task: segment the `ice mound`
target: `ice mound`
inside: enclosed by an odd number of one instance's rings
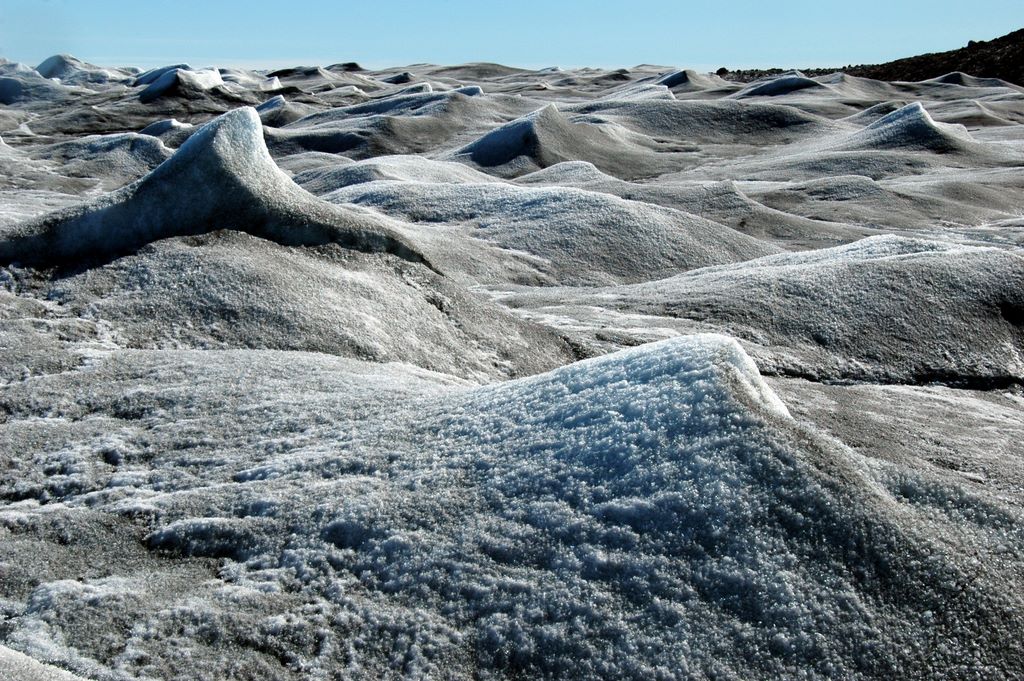
[[[497,128],[454,153],[452,158],[469,162],[502,175],[516,176],[565,161],[576,160],[588,161],[607,172],[628,177],[637,177],[657,175],[671,167],[671,161],[656,154],[650,141],[616,124],[573,123],[553,103]],[[662,101],[644,99],[642,103]]]
[[[374,217],[327,204],[297,186],[274,164],[263,140],[262,127],[255,109],[243,108],[227,113],[196,131],[174,155],[141,180],[87,204],[23,224],[0,240],[0,261],[47,264],[118,255],[163,238],[205,233],[219,229],[235,229],[288,245],[314,245],[334,242],[358,250],[390,252],[421,263],[423,259],[412,246]]]
[[[604,183],[618,179],[600,171],[594,164],[586,161],[565,161],[531,173],[515,178],[514,182],[521,185],[532,186],[556,186],[585,188],[589,185]]]
[[[179,147],[195,130],[197,126],[170,118],[156,121],[146,126],[139,131],[139,135],[147,135],[159,138],[163,143],[169,147]]]
[[[437,91],[448,91],[454,88],[438,84],[437,88],[429,82],[417,82],[395,88],[391,88],[374,94],[374,97],[386,97],[398,95],[431,93]]]
[[[910,102],[903,100],[891,100],[877,103],[867,108],[862,111],[842,119],[844,121],[861,125],[866,126],[877,121],[894,112],[910,104]]]
[[[921,82],[930,83],[952,85],[957,85],[965,87],[980,88],[1004,88],[1019,91],[1021,87],[998,78],[987,78],[968,75],[962,72],[956,71],[931,79]]]
[[[56,79],[66,85],[104,85],[112,83],[129,83],[132,79],[129,73],[121,70],[105,69],[83,61],[71,55],[65,54],[60,54],[49,57],[34,69],[45,78]]]
[[[192,67],[187,64],[182,63],[168,66],[154,68],[137,75],[132,83],[134,87],[151,85],[168,73],[175,71],[192,71]]]
[[[277,90],[282,88],[282,82],[276,77],[268,77],[262,74],[242,69],[220,68],[217,70],[224,82],[239,86],[244,89],[253,90],[259,92],[263,92]]]
[[[570,124],[558,111],[557,107],[552,104],[497,129],[489,133],[477,141],[463,148],[460,153],[467,155],[473,162],[486,167],[503,165],[511,162],[521,156],[554,156],[541,147],[541,136],[550,128],[555,135],[566,132]],[[541,158],[539,164],[543,167],[571,159],[565,158]]]
[[[813,80],[829,87],[823,94],[832,91],[847,96],[877,101],[882,100],[896,90],[892,85],[886,82],[864,77],[854,76],[841,71],[815,77]]]
[[[380,90],[382,86],[381,82],[354,72],[343,69],[327,69],[317,66],[311,67],[295,67],[276,70],[265,75],[271,78],[278,78],[283,86],[297,88],[307,93],[322,95],[328,95],[337,89],[348,87],[356,87],[365,92]]]
[[[716,75],[699,73],[691,69],[686,69],[668,73],[658,78],[655,83],[669,88],[669,89],[689,92],[725,88],[731,86],[729,82]]]
[[[6,405],[83,416],[62,432],[60,453],[31,445],[54,474],[19,477],[22,496],[50,495],[50,504],[4,509],[0,526],[8,529],[16,574],[47,575],[21,590],[28,606],[8,623],[7,641],[77,671],[101,665],[75,656],[99,629],[108,648],[132,653],[104,659],[125,676],[165,678],[185,655],[215,678],[230,677],[240,658],[272,677],[300,678],[312,669],[343,669],[349,678],[377,678],[397,672],[428,677],[648,678],[671,675],[788,678],[812,672],[825,678],[912,674],[969,661],[972,669],[1007,669],[1019,652],[1020,595],[998,581],[1009,571],[993,551],[1022,551],[1018,512],[922,474],[871,461],[797,424],[733,339],[699,334],[640,347],[521,380],[482,387],[461,387],[400,367],[370,367],[323,356],[270,353],[126,353],[100,358],[83,370],[0,386]],[[123,559],[77,581],[53,556],[111,544]],[[76,517],[114,516],[109,535],[76,532]],[[59,427],[52,418],[40,419],[26,439]],[[108,429],[99,437],[84,417],[103,418]]]
[[[297,153],[284,155],[276,159],[277,164],[285,171],[294,176],[309,171],[316,170],[323,171],[356,163],[353,159],[345,156],[319,151],[304,151]]]
[[[405,71],[394,75],[382,78],[382,81],[393,84],[404,84],[413,82],[416,78],[412,73]]]
[[[34,68],[39,74],[46,78],[56,78],[63,81],[68,79],[65,77],[84,67],[90,66],[71,55],[63,54],[51,56]]]
[[[527,104],[518,99],[504,98],[503,106],[496,109],[494,102],[479,95],[478,88],[459,88],[451,91],[392,95],[369,99],[356,96],[356,101],[334,102],[335,108],[317,112],[279,128],[266,130],[268,144],[276,157],[309,151],[340,153],[358,159],[384,155],[417,153],[429,148],[443,148],[449,140],[461,133],[479,116],[488,121],[496,115],[503,121],[509,116],[499,114],[504,106],[513,109],[513,115],[519,115]]]
[[[912,102],[886,115],[871,123],[863,130],[853,134],[839,144],[839,148],[850,150],[926,150],[941,153],[947,153],[966,150],[976,142],[963,126],[937,123],[920,102]]]
[[[196,71],[174,68],[164,72],[145,88],[139,95],[140,102],[146,104],[171,94],[188,97],[219,86],[223,86],[224,82],[219,72],[213,69]]]
[[[276,95],[256,107],[261,120],[264,125],[274,127],[281,127],[314,113],[318,108],[308,104],[290,102],[281,95]]]
[[[804,216],[819,222],[824,218],[846,225],[863,225],[866,230],[883,231],[893,229],[932,230],[938,221],[945,225],[963,224],[967,225],[1003,219],[1014,209],[1013,201],[997,190],[974,189],[970,194],[972,205],[966,205],[955,199],[962,189],[955,179],[926,193],[913,186],[880,182],[861,175],[836,175],[803,181],[791,181],[755,193],[756,200],[791,217]]]
[[[731,96],[737,98],[757,97],[761,96],[770,97],[786,95],[809,89],[814,90],[828,89],[826,85],[807,77],[802,74],[794,74],[784,75],[762,82],[754,83]]]

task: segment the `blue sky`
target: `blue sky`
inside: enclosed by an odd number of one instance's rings
[[[144,67],[186,61],[196,67],[209,65],[262,67],[354,61],[373,68],[421,62],[444,63],[491,61],[526,67],[561,66],[627,66],[649,63],[704,69],[768,66],[830,66],[879,61],[963,46],[970,39],[990,39],[1024,26],[1024,1],[864,0],[842,2],[722,0],[718,2],[639,0],[628,2],[519,0],[515,2],[364,0],[359,2],[307,0],[250,0],[243,2],[180,0],[173,2],[126,0],[0,0],[0,56],[34,65],[53,53],[66,52],[102,65],[133,65]]]

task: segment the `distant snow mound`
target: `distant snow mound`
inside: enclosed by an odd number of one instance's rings
[[[393,88],[373,94],[374,98],[408,94],[427,93],[438,91],[448,91],[452,89],[448,87],[439,87],[435,88],[430,82],[417,82],[396,88]]]
[[[180,122],[176,119],[170,118],[157,121],[149,124],[138,132],[142,135],[147,135],[159,138],[164,144],[170,147],[175,147],[179,146],[195,131],[196,127],[192,124]]]
[[[107,69],[85,62],[71,55],[65,54],[59,54],[49,57],[36,67],[36,71],[45,78],[58,79],[61,83],[69,85],[102,85],[112,83],[127,83],[132,79],[127,72],[121,70]]]
[[[908,105],[910,102],[903,100],[893,100],[891,101],[884,101],[873,105],[857,113],[841,119],[847,122],[860,124],[865,126],[875,122],[896,111]]]
[[[281,95],[276,95],[257,106],[256,110],[264,126],[277,127],[282,127],[311,114],[317,111],[317,107],[307,104],[290,102]]]
[[[666,171],[672,162],[653,151],[654,142],[615,123],[572,122],[555,105],[551,104],[495,129],[454,153],[454,160],[464,160],[506,176],[517,176],[566,161],[577,160],[589,161],[606,172],[631,178],[656,175]],[[642,99],[638,104],[645,105],[663,100]]]
[[[415,249],[373,217],[327,204],[297,186],[275,165],[265,145],[258,115],[252,108],[241,108],[223,115],[196,131],[172,157],[139,181],[92,202],[21,225],[0,242],[0,261],[45,264],[91,257],[108,257],[136,250],[143,245],[167,237],[204,233],[220,229],[235,229],[289,245],[310,245],[334,242],[357,250],[390,252],[417,262],[425,262]]]
[[[65,54],[60,54],[49,57],[36,67],[36,71],[46,78],[57,78],[62,80],[66,80],[66,76],[87,65],[71,55]]]
[[[1020,88],[1004,80],[997,78],[988,78],[972,76],[959,71],[956,71],[934,78],[920,82],[953,85],[957,85],[965,87],[984,88],[1005,88],[1019,90]]]
[[[934,120],[920,102],[913,102],[894,111],[868,125],[864,130],[856,132],[841,143],[838,147],[847,150],[925,150],[940,153],[947,153],[965,150],[976,142],[963,126],[939,123]]]
[[[770,97],[787,95],[799,91],[811,89],[817,90],[826,89],[826,85],[809,78],[799,73],[780,76],[764,82],[755,83],[732,96],[736,98],[742,98],[764,96]]]
[[[162,97],[174,94],[178,94],[186,96],[193,95],[220,86],[224,86],[224,82],[219,72],[215,70],[192,71],[175,68],[165,72],[157,78],[140,93],[139,100],[144,104],[152,102]]]
[[[826,90],[817,91],[827,97],[837,95],[843,98],[853,100],[882,101],[906,92],[888,83],[851,75],[844,72],[834,72],[829,74],[816,77],[812,80],[827,86]]]
[[[699,73],[691,69],[686,69],[668,73],[657,79],[655,83],[672,89],[687,92],[716,89],[729,86],[728,82],[716,75]]]
[[[268,77],[262,74],[241,69],[219,68],[217,70],[224,82],[260,92],[276,90],[282,87],[280,80],[276,77]]]
[[[474,162],[485,167],[504,165],[522,156],[526,156],[537,159],[541,167],[572,159],[557,156],[566,138],[572,138],[571,125],[558,110],[555,105],[551,104],[526,116],[498,128],[462,149],[460,153],[467,155]],[[549,139],[555,143],[553,149],[549,149],[544,143]]]
[[[602,172],[592,163],[585,161],[565,161],[516,178],[514,183],[526,186],[576,187],[586,190],[588,184],[603,183],[616,180],[616,178]]]
[[[137,75],[132,84],[135,87],[149,85],[155,82],[168,73],[174,71],[191,71],[192,67],[187,64],[182,63],[168,66],[154,68]]]
[[[407,71],[395,75],[383,78],[380,80],[392,84],[404,84],[414,82],[415,76],[411,73]]]
[[[1001,116],[980,100],[969,100],[965,102],[958,102],[956,107],[952,107],[938,115],[941,123],[954,124],[973,127],[997,127],[1014,125],[1013,121]]]

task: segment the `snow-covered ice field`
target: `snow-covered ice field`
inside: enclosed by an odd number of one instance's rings
[[[365,71],[350,63],[262,72],[177,65],[149,71],[97,67],[63,54],[34,67],[0,62],[0,678],[45,680],[478,678],[485,679],[1024,678],[1024,87],[960,74],[913,83],[791,73],[747,84],[669,67],[527,71],[488,63]]]

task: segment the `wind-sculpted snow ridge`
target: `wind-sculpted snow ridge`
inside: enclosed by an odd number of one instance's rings
[[[159,239],[205,233],[218,229],[235,229],[287,245],[318,245],[333,243],[369,252],[389,252],[419,263],[425,260],[409,243],[372,216],[323,203],[297,186],[274,164],[264,144],[258,116],[253,109],[245,108],[224,115],[193,134],[172,157],[138,182],[83,206],[46,216],[2,235],[0,261],[37,265],[60,264],[127,253]]]
[[[9,645],[88,677],[184,678],[183,655],[207,678],[258,675],[297,679],[341,669],[352,679],[407,676],[575,678],[748,677],[928,675],[932,669],[1004,675],[1022,655],[1020,593],[1000,587],[1012,567],[998,557],[1024,551],[1018,509],[973,495],[937,478],[869,460],[798,425],[734,340],[701,334],[617,353],[520,381],[469,389],[429,374],[306,355],[165,352],[115,354],[75,371],[0,388],[6,409],[19,416],[49,410],[51,418],[17,425],[17,438],[62,439],[62,450],[31,449],[56,472],[44,475],[20,458],[17,493],[25,501],[0,513],[8,550],[18,558],[8,598],[29,604],[6,628]],[[64,555],[116,551],[121,559],[109,567],[64,567]],[[112,519],[86,534],[74,523]],[[91,637],[109,631],[100,650]]]

